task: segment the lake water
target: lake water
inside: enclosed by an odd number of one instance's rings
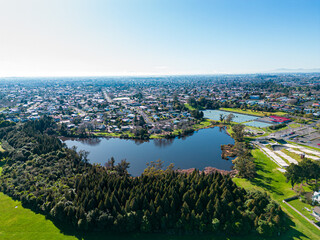
[[[196,132],[192,135],[184,138],[166,139],[156,139],[145,142],[115,138],[68,139],[64,141],[68,147],[76,146],[78,150],[85,150],[90,152],[88,157],[91,163],[97,163],[104,165],[109,158],[114,157],[117,163],[122,159],[126,159],[130,164],[129,173],[135,176],[140,175],[146,167],[146,163],[160,159],[164,162],[164,166],[168,166],[170,163],[174,163],[175,167],[181,169],[196,168],[202,170],[208,166],[224,170],[230,170],[233,165],[231,160],[225,160],[221,158],[221,145],[235,142],[226,132],[224,128],[216,127],[215,128],[203,129]]]
[[[234,115],[233,122],[241,123],[249,121],[252,121],[257,119],[261,117],[252,116],[252,115],[241,114],[230,112],[218,110],[205,110],[204,112],[203,110],[204,116],[204,118],[207,118],[215,121],[219,121],[220,119],[220,114],[221,114],[225,117],[229,115],[229,114],[233,114]]]
[[[263,122],[256,121],[253,121],[249,122],[243,124],[245,125],[255,127],[262,128],[271,126],[274,124],[271,124]]]

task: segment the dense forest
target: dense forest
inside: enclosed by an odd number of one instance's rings
[[[0,190],[10,196],[21,201],[24,206],[41,213],[60,223],[67,225],[79,231],[90,231],[95,230],[125,232],[139,231],[144,232],[169,232],[174,233],[209,232],[224,232],[234,234],[245,234],[254,232],[265,235],[274,235],[287,229],[287,217],[276,202],[272,201],[266,193],[254,192],[248,192],[236,186],[230,176],[221,174],[217,172],[206,175],[198,171],[188,174],[175,171],[171,166],[165,170],[157,169],[150,165],[140,177],[131,177],[126,170],[129,165],[125,163],[116,167],[109,163],[105,166],[91,165],[87,159],[87,153],[66,148],[64,144],[52,134],[55,127],[50,118],[45,118],[35,121],[31,121],[21,125],[11,126],[0,128],[0,137],[6,152],[2,159],[4,163],[0,181]]]

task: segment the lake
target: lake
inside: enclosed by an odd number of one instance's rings
[[[160,159],[164,162],[164,166],[168,166],[172,162],[176,168],[184,169],[195,168],[202,170],[208,166],[217,168],[223,170],[231,170],[233,165],[231,160],[225,160],[221,158],[221,144],[234,144],[234,140],[227,134],[224,128],[218,127],[213,128],[203,129],[196,132],[192,135],[184,138],[166,139],[155,139],[147,141],[139,141],[116,138],[100,138],[78,139],[68,139],[64,141],[68,147],[76,146],[78,151],[84,150],[89,152],[88,159],[93,163],[104,165],[111,157],[115,157],[116,163],[121,161],[121,159],[126,159],[130,164],[129,173],[135,176],[140,175],[146,167],[146,163]]]
[[[233,114],[234,117],[232,121],[234,122],[241,123],[255,120],[260,118],[260,117],[249,115],[236,113],[224,111],[218,110],[205,110],[204,112],[203,110],[204,116],[204,118],[207,118],[215,121],[219,121],[220,119],[220,114],[224,116],[226,118],[229,114]]]

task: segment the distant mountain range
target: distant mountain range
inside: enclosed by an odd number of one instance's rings
[[[309,69],[301,68],[292,69],[288,68],[278,68],[280,69],[276,69],[271,72],[288,72],[303,73],[319,72],[320,72],[320,68],[313,68]]]

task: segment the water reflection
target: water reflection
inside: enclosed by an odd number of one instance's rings
[[[129,172],[134,176],[140,175],[146,167],[146,163],[160,159],[164,162],[164,167],[168,166],[172,162],[176,168],[184,169],[195,168],[202,170],[206,167],[213,167],[224,170],[230,170],[233,165],[231,161],[226,161],[221,158],[222,153],[221,148],[221,144],[233,144],[234,140],[230,136],[226,134],[225,128],[214,127],[214,128],[204,129],[196,132],[191,136],[182,138],[168,139],[152,139],[148,141],[138,140],[130,140],[115,138],[100,138],[88,139],[66,140],[65,142],[68,147],[77,146],[78,151],[83,150],[90,152],[88,157],[91,163],[104,164],[109,158],[114,157],[117,163],[126,158],[130,165]]]
[[[63,142],[70,141],[74,141],[81,142],[83,144],[90,146],[96,146],[100,144],[101,140],[101,138],[76,138],[64,137],[60,137],[60,138]]]
[[[134,140],[135,144],[139,146],[140,145],[146,142],[149,142],[149,140],[148,140],[134,139],[133,142]],[[131,140],[131,141],[132,141],[133,140]]]
[[[170,138],[168,139],[154,139],[154,145],[161,148],[164,147],[166,147],[172,145],[174,141],[174,138]]]
[[[224,126],[219,126],[219,131],[222,132],[226,132],[226,127]]]

